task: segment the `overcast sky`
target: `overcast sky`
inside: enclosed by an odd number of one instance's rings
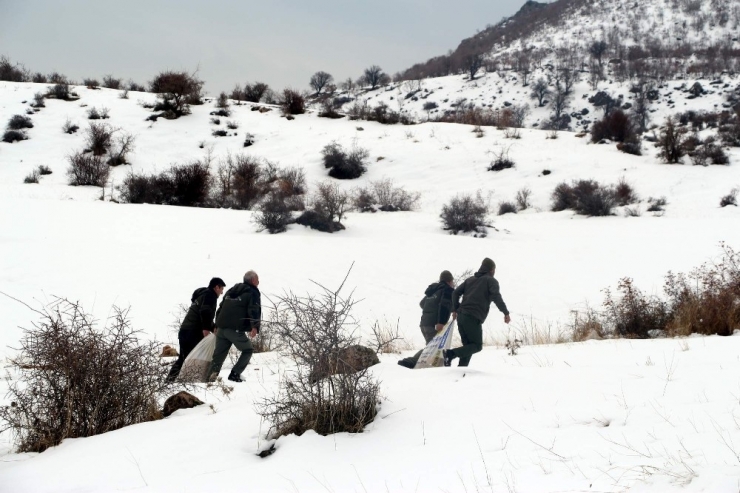
[[[461,40],[517,11],[526,0],[318,0],[310,1],[288,0],[0,0],[0,52],[34,71],[48,72],[56,70],[76,80],[109,74],[143,83],[164,68],[193,70],[197,68],[208,92],[230,91],[237,82],[263,81],[278,89],[286,86],[307,89],[310,74],[323,69],[339,80],[358,77],[366,66],[377,64],[390,74],[455,48]]]

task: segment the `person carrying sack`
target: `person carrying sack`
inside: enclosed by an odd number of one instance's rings
[[[425,295],[419,304],[422,309],[422,314],[420,322],[420,329],[425,340],[425,344],[429,344],[432,339],[442,330],[449,320],[452,309],[453,277],[449,271],[445,270],[439,275],[439,281],[429,285],[425,292]],[[412,356],[398,361],[398,364],[407,368],[413,369],[416,365],[423,351],[423,349]]]
[[[472,355],[482,350],[482,325],[488,315],[491,302],[504,314],[504,323],[510,323],[510,315],[501,295],[498,281],[494,277],[496,264],[489,258],[485,258],[482,262],[480,269],[474,276],[469,278],[454,290],[453,297],[453,317],[456,317],[459,332],[463,345],[459,348],[443,350],[444,366],[450,366],[453,358],[459,358],[459,366],[468,366]]]
[[[216,342],[209,380],[214,381],[218,375],[232,345],[241,351],[241,355],[228,376],[228,380],[236,382],[242,382],[241,375],[247,366],[253,353],[253,349],[250,339],[256,337],[259,332],[261,317],[261,295],[259,289],[259,277],[256,272],[250,270],[244,276],[244,283],[237,284],[227,291],[216,315]]]
[[[208,287],[199,288],[194,291],[191,298],[191,304],[184,318],[178,333],[179,349],[178,359],[173,364],[167,377],[168,382],[173,382],[178,376],[185,360],[190,353],[201,341],[205,337],[214,331],[214,317],[216,312],[217,302],[225,287],[224,281],[220,278],[214,276],[209,283]]]

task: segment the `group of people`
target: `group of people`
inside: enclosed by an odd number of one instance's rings
[[[185,360],[192,350],[207,336],[214,333],[217,340],[209,373],[209,380],[215,380],[233,344],[241,353],[227,379],[234,382],[242,382],[241,375],[246,368],[253,353],[252,339],[259,334],[261,319],[261,298],[258,273],[251,270],[244,275],[243,282],[237,284],[224,293],[226,285],[221,278],[213,278],[207,287],[197,289],[192,295],[191,304],[181,325],[178,335],[180,350],[178,358],[173,364],[167,378],[173,382],[178,376]],[[452,349],[443,350],[444,366],[450,366],[454,358],[459,360],[458,366],[468,366],[472,356],[483,349],[482,325],[488,316],[491,302],[504,314],[504,323],[510,323],[510,315],[501,295],[498,281],[494,277],[496,265],[490,258],[485,258],[475,274],[456,287],[451,273],[446,270],[440,274],[439,281],[429,285],[420,304],[422,311],[420,329],[427,345],[445,326],[451,317],[457,321],[462,346]],[[414,368],[422,351],[413,356],[400,360],[397,364],[409,368]],[[217,309],[218,298],[223,294],[224,298]]]
[[[192,350],[207,336],[214,332],[216,339],[215,348],[209,374],[209,381],[215,380],[233,344],[241,353],[227,379],[234,382],[242,382],[241,375],[246,368],[253,353],[253,347],[250,340],[259,334],[261,319],[261,294],[259,288],[259,275],[251,269],[244,275],[243,282],[235,285],[224,293],[225,283],[221,278],[212,278],[207,288],[199,288],[192,294],[190,306],[179,330],[178,337],[180,348],[178,359],[174,362],[168,375],[168,380],[173,381],[177,378],[185,360]],[[224,298],[217,310],[217,300],[223,294]]]

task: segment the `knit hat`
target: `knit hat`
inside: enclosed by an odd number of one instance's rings
[[[489,258],[484,258],[481,265],[481,271],[488,272],[494,271],[496,266],[494,262],[494,261]]]
[[[221,278],[215,277],[210,280],[208,288],[212,289],[218,286],[225,287],[226,285],[224,281]]]
[[[453,276],[449,271],[445,270],[443,271],[442,271],[439,277],[439,281],[442,282],[451,282],[454,280]]]

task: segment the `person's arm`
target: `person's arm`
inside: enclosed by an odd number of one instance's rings
[[[261,320],[261,297],[259,293],[251,292],[250,297],[247,313],[247,322],[249,325],[249,330],[252,331],[256,330],[256,333],[259,333]]]
[[[509,312],[505,303],[500,293],[500,289],[498,281],[492,278],[489,284],[489,300],[494,303],[501,312],[507,317],[509,317]]]
[[[437,317],[437,330],[441,330],[440,325],[444,326],[449,320],[452,310],[452,297],[453,291],[451,290],[444,289],[440,295],[441,296],[439,306]]]
[[[452,297],[452,308],[453,312],[457,312],[460,306],[460,297],[464,295],[465,289],[467,283],[467,279],[466,281],[459,285],[454,291]]]
[[[212,332],[214,327],[215,308],[217,303],[217,298],[215,293],[210,288],[205,295],[199,309],[199,314],[201,322],[201,327],[203,331]]]

